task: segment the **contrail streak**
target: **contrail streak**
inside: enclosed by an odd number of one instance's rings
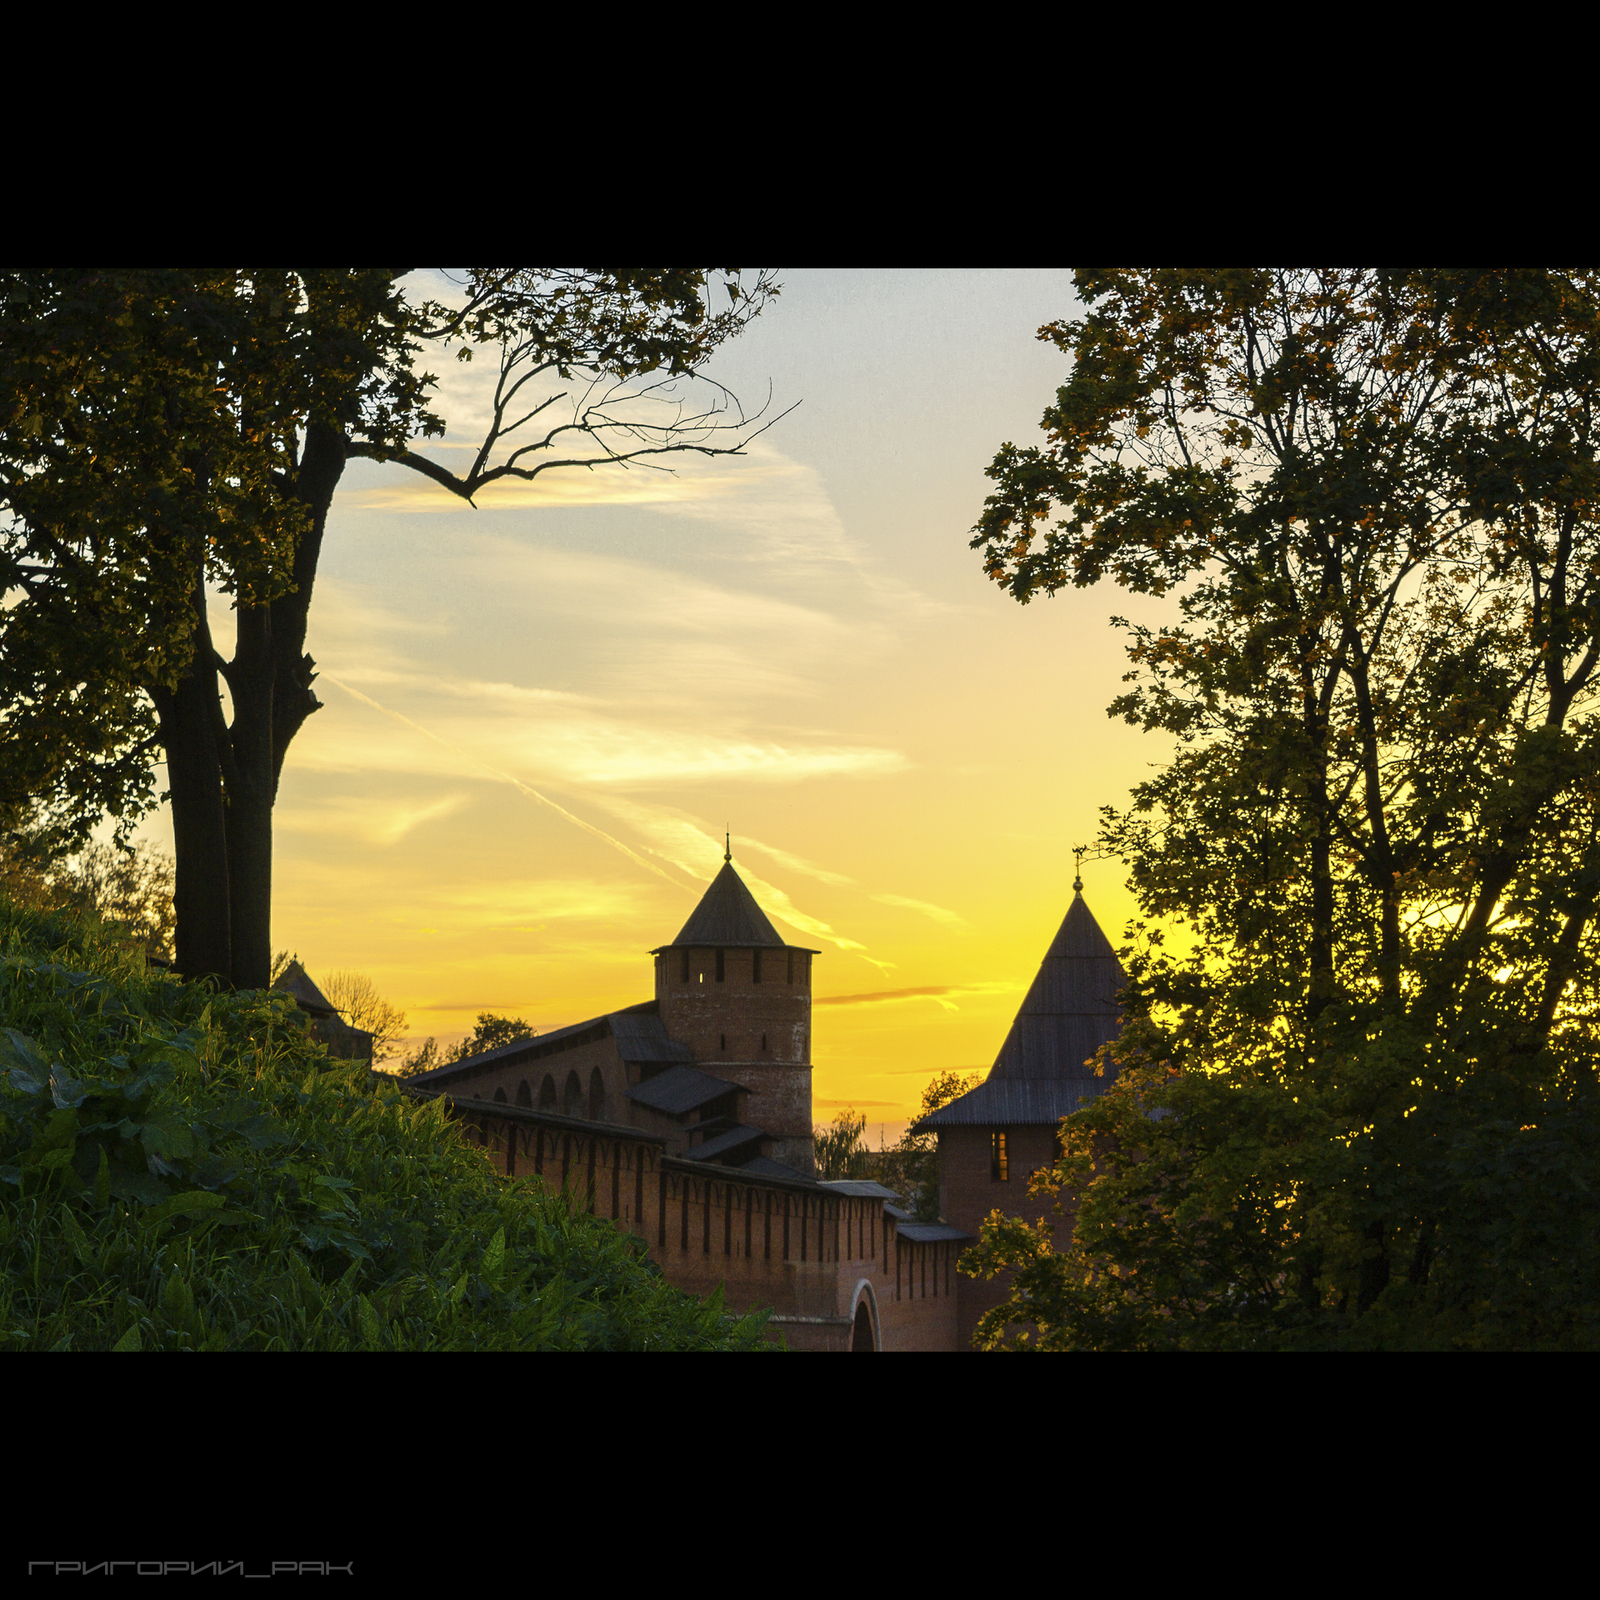
[[[596,836],[626,856],[632,861],[677,888],[684,887],[658,867],[638,854],[624,843],[567,810],[513,776],[494,767],[480,758],[453,744],[402,714],[385,707],[365,694],[350,687],[323,669],[319,676],[354,698],[368,705],[488,772],[498,780],[509,784],[580,828]]]

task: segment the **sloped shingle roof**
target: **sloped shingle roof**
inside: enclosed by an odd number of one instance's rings
[[[765,1138],[771,1137],[763,1130],[753,1126],[740,1124],[728,1129],[699,1145],[686,1150],[682,1158],[693,1161],[705,1161]]]
[[[290,962],[285,970],[272,985],[272,989],[290,994],[302,1008],[313,1015],[331,1017],[337,1016],[338,1012],[309,977],[302,965],[297,960]]]
[[[1029,990],[991,1071],[990,1079],[1048,1080],[1069,1077],[1087,1077],[1099,1084],[1086,1064],[1101,1044],[1115,1038],[1121,1026],[1116,994],[1128,981],[1111,946],[1079,893],[1075,896]]]
[[[1117,993],[1128,981],[1112,947],[1078,891],[1050,945],[985,1083],[913,1125],[912,1131],[962,1125],[1022,1125],[1054,1123],[1104,1091],[1114,1079],[1115,1068],[1096,1078],[1090,1063],[1099,1047],[1117,1036],[1121,1021]]]
[[[524,1058],[531,1061],[610,1034],[615,1039],[620,1057],[627,1062],[693,1062],[694,1056],[689,1046],[670,1040],[656,1010],[654,1001],[548,1032],[523,1038],[419,1075],[414,1082],[440,1084],[462,1073],[475,1072],[487,1066],[508,1065]]]
[[[676,1065],[654,1077],[627,1090],[627,1098],[670,1115],[684,1115],[702,1106],[738,1090],[739,1085],[689,1066]]]
[[[1054,1124],[1103,1092],[1109,1080],[1090,1077],[1047,1080],[1007,1080],[990,1077],[986,1082],[914,1124],[911,1131],[963,1125],[1018,1126]]]
[[[785,948],[784,943],[730,862],[726,861],[677,937],[659,949],[687,946],[737,948]]]

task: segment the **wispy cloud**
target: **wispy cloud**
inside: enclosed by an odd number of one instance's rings
[[[884,893],[871,896],[875,901],[892,906],[914,910],[945,926],[964,928],[970,928],[971,924],[958,914],[934,904],[898,895]]]
[[[825,579],[831,574],[849,583],[858,605],[892,606],[900,618],[950,613],[954,608],[885,573],[850,536],[818,470],[786,455],[771,439],[761,439],[739,456],[708,458],[680,455],[627,465],[543,473],[530,483],[503,479],[481,492],[476,503],[482,512],[535,512],[607,507],[632,509],[739,529],[718,552],[727,566],[764,566],[795,578]],[[340,490],[336,511],[473,515],[474,507],[416,472],[396,467]],[[442,465],[459,471],[472,429],[471,410],[461,397],[450,402],[464,425],[459,439],[418,445],[421,454],[436,454]]]
[[[601,839],[651,873],[668,881],[673,881],[666,874],[608,833],[583,820],[510,774],[499,770],[400,713],[386,707],[328,674],[324,674],[335,686],[427,739],[479,766],[491,776],[511,785],[530,798],[554,811],[576,826]]]
[[[274,827],[300,832],[350,838],[383,845],[395,845],[420,824],[453,814],[469,801],[465,793],[451,793],[430,802],[387,801],[380,798],[337,798],[314,808],[277,808],[274,813]]]
[[[798,856],[741,834],[738,841],[742,849],[755,848],[789,870],[809,876],[829,885],[851,885],[854,880],[847,875],[821,867]]]
[[[921,999],[932,999],[946,1010],[955,1011],[960,1008],[950,996],[972,996],[1018,992],[1021,986],[1013,983],[984,982],[964,985],[934,985],[814,998],[813,1006],[844,1006],[889,1004]]]
[[[759,662],[773,658],[772,640],[796,625],[803,633],[815,623],[829,639],[820,655],[837,655],[844,636],[832,637],[833,620],[780,602],[775,612],[747,615],[748,608],[708,586],[657,580],[648,570],[629,563],[628,593],[662,598],[672,629],[699,605],[710,651],[721,663],[705,672],[674,643],[671,672],[662,672],[660,656],[629,614],[602,610],[584,644],[624,631],[627,639],[608,655],[625,666],[613,670],[609,694],[576,694],[562,688],[457,675],[403,654],[383,609],[363,605],[333,584],[325,585],[333,616],[317,643],[324,679],[363,692],[390,717],[401,701],[410,726],[437,731],[448,725],[450,738],[430,748],[344,716],[313,718],[295,743],[294,764],[327,771],[448,772],[437,752],[445,747],[534,784],[624,788],[694,785],[710,780],[784,784],[838,777],[879,776],[906,769],[908,761],[899,749],[807,734],[778,737],[742,733],[738,694],[805,689],[805,680],[761,682]],[[507,569],[484,568],[484,591],[501,601],[523,581]],[[718,692],[714,713],[698,686],[710,681],[733,686],[736,693]],[[594,597],[582,582],[568,596],[581,611]],[[739,618],[739,643],[727,638],[729,613]],[[802,866],[816,877],[826,869]]]
[[[472,911],[475,921],[496,925],[531,925],[550,920],[581,918],[619,920],[639,913],[638,898],[628,885],[587,880],[523,880],[452,889],[436,897],[439,903]]]
[[[611,813],[626,821],[641,837],[650,841],[646,848],[702,883],[712,878],[722,865],[723,843],[685,813],[607,796],[596,801]],[[864,953],[864,945],[835,932],[829,924],[799,909],[783,890],[741,867],[741,876],[764,909],[801,931],[826,940],[841,949]]]
[[[960,1008],[943,997],[960,992],[956,986],[938,985],[825,997],[814,997],[813,1006],[849,1006],[891,1003],[922,998],[931,998],[948,1010],[954,1011]]]

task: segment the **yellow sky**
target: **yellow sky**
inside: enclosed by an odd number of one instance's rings
[[[411,1036],[459,1037],[486,1008],[552,1028],[651,997],[650,948],[674,936],[720,862],[724,827],[732,831],[735,864],[785,939],[817,947],[813,1041],[817,1120],[853,1103],[894,1138],[933,1072],[988,1067],[1071,897],[1072,845],[1092,841],[1100,805],[1120,803],[1163,750],[1104,713],[1127,667],[1110,615],[1156,615],[1113,587],[1019,606],[989,584],[967,542],[989,484],[982,471],[1005,439],[1028,445],[1066,365],[1034,332],[1074,308],[1067,272],[784,272],[784,294],[711,370],[743,397],[803,404],[739,459],[678,458],[675,473],[556,473],[461,504],[404,469],[353,462],[334,501],[307,637],[325,704],[290,749],[277,811],[273,944],[297,951],[314,977],[340,967],[364,972],[409,1016]],[[1086,899],[1115,944],[1134,908],[1117,863],[1085,866]],[[465,444],[491,373],[450,363],[441,408],[454,425],[445,446]],[[165,814],[143,831],[158,843],[171,840]]]

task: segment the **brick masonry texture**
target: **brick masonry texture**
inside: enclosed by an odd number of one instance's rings
[[[455,1098],[450,1108],[498,1171],[514,1176],[536,1176],[552,1189],[568,1193],[570,1203],[637,1233],[674,1286],[704,1296],[722,1284],[730,1311],[775,1307],[774,1330],[794,1349],[848,1350],[857,1306],[864,1297],[882,1350],[952,1350],[956,1346],[959,1242],[915,1242],[901,1238],[878,1200],[742,1176],[738,1169],[704,1168],[666,1156],[657,1142],[614,1129],[569,1128],[562,1119],[527,1113],[514,1117],[495,1104]]]

